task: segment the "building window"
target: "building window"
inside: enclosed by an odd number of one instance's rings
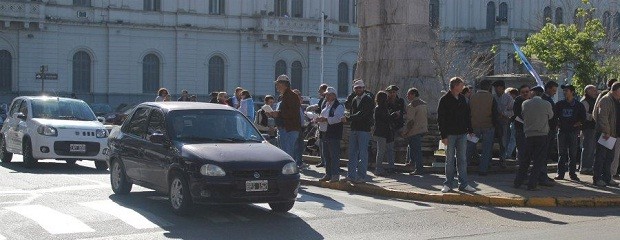
[[[225,91],[224,81],[225,83],[225,63],[223,59],[219,56],[214,56],[210,58],[208,65],[208,92],[221,91]]]
[[[303,0],[292,0],[292,4],[291,9],[292,7],[292,13],[291,17],[299,18],[303,18]]]
[[[276,16],[283,17],[289,16],[287,10],[288,9],[287,2],[289,0],[274,0],[274,11]]]
[[[225,14],[225,0],[209,0],[209,13],[215,15],[221,15]]]
[[[10,53],[6,50],[0,50],[0,91],[6,92],[10,92],[11,91],[12,81],[12,57]]]
[[[352,23],[357,23],[357,0],[352,0],[352,9],[351,16],[352,14],[351,20],[352,18]]]
[[[348,65],[343,62],[338,65],[338,89],[337,87],[338,96],[343,97],[347,96],[348,94],[349,82],[349,78],[348,74],[349,72]]]
[[[87,93],[91,92],[91,70],[92,64],[91,59],[89,54],[84,51],[80,51],[75,53],[73,57],[72,73],[73,83],[72,82],[73,88],[73,92],[78,93]]]
[[[559,8],[556,8],[555,17],[555,24],[562,24],[564,23],[563,18],[563,9],[561,7],[557,7]]]
[[[502,2],[499,6],[499,22],[508,22],[508,5],[506,2]]]
[[[277,79],[278,76],[287,74],[287,66],[285,61],[284,60],[280,60],[276,62],[275,69],[275,75],[274,79]],[[276,88],[275,90],[275,94],[276,100],[279,95],[279,93]]]
[[[356,77],[356,75],[357,63],[354,63],[353,66],[352,71],[351,82],[353,82],[353,81]]]
[[[91,5],[91,0],[73,0],[73,6],[90,7]]]
[[[161,0],[144,0],[144,11],[161,11]]]
[[[144,57],[143,62],[143,93],[152,93],[156,92],[159,88],[160,78],[160,61],[159,57],[154,54],[149,54]]]
[[[349,0],[339,0],[339,22],[344,23],[349,23],[349,13],[350,9],[349,6]]]
[[[432,0],[430,1],[429,10],[429,21],[431,28],[438,28],[439,26],[439,0]]]
[[[297,89],[303,92],[303,85],[302,81],[303,77],[303,69],[302,65],[300,61],[295,61],[292,63],[291,70],[291,88],[293,89]]]
[[[544,22],[545,24],[547,23],[551,23],[552,21],[552,12],[551,7],[548,6],[544,8],[543,17],[544,18]]]
[[[611,14],[609,11],[605,11],[603,15],[603,26],[608,33],[610,32],[612,23]]]
[[[495,29],[496,14],[496,10],[495,3],[492,1],[487,4],[487,11],[486,28],[490,30]]]

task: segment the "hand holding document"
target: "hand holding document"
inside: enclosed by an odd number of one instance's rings
[[[606,139],[605,140],[604,135],[600,135],[602,136],[598,139],[598,143],[602,145],[611,150],[613,150],[614,147],[617,139],[612,137],[608,137],[608,139]]]
[[[272,110],[271,106],[267,105],[265,105],[262,107],[261,108],[264,112],[269,113],[273,112],[273,108]]]
[[[479,139],[476,135],[472,134],[468,134],[467,136],[467,140],[473,143],[476,143],[480,140]]]

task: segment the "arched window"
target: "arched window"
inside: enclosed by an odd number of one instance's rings
[[[300,61],[295,61],[292,63],[291,70],[291,88],[300,90],[303,94],[303,88],[302,90],[303,85],[302,81],[303,77],[303,69],[302,65]]]
[[[4,91],[8,92],[11,91],[12,81],[12,57],[10,53],[6,50],[0,50],[0,91]]]
[[[155,93],[159,89],[160,81],[160,61],[159,57],[154,54],[149,54],[144,57],[142,64],[143,64],[143,93]]]
[[[486,28],[491,30],[495,28],[496,12],[496,10],[495,3],[492,1],[487,4],[487,11]]]
[[[562,24],[564,23],[563,18],[563,9],[561,7],[557,7],[559,8],[556,8],[555,17],[555,24]]]
[[[225,64],[223,59],[219,56],[214,56],[210,58],[208,65],[208,92],[221,91],[225,91],[224,81],[225,83]]]
[[[605,11],[603,15],[603,22],[602,22],[605,29],[608,33],[610,32],[612,24],[611,13],[609,11]]]
[[[544,20],[545,25],[547,23],[551,23],[552,19],[552,12],[551,7],[548,6],[544,8],[543,16]]]
[[[340,97],[345,97],[348,95],[349,81],[348,73],[349,73],[348,65],[343,62],[338,65],[338,86],[337,90],[339,98]]]
[[[430,3],[429,8],[430,6],[429,13],[429,20],[431,28],[435,28],[439,27],[439,0],[431,0]]]
[[[161,0],[144,0],[144,11],[161,11]]]
[[[286,15],[288,15],[288,10],[287,1],[289,0],[274,0],[274,12],[276,16],[282,17]]]
[[[349,0],[339,0],[339,21],[342,23],[349,23],[350,4]]]
[[[285,74],[286,76],[287,72],[287,66],[285,61],[284,60],[280,60],[276,62],[275,71],[275,75],[274,79],[275,79],[279,76]]]
[[[499,6],[499,21],[502,22],[507,22],[508,20],[508,4],[506,2],[502,2]]]
[[[292,13],[291,17],[299,18],[303,18],[303,0],[292,0],[291,9],[292,7]]]
[[[218,15],[223,15],[225,12],[225,0],[209,0],[209,14]]]
[[[80,51],[73,54],[72,73],[72,80],[73,92],[78,93],[87,93],[91,92],[91,58],[89,54],[84,51]]]
[[[352,23],[357,23],[357,0],[352,0],[352,7],[351,16],[352,14],[351,20],[352,18]]]
[[[353,66],[351,80],[352,83],[353,81],[356,77],[356,75],[357,63],[354,63]]]

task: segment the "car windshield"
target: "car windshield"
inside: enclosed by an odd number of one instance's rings
[[[263,138],[253,125],[239,111],[219,110],[204,110],[179,110],[173,111],[168,114],[167,121],[170,131],[168,131],[173,140],[188,142],[223,143],[263,142]]]
[[[46,99],[32,99],[33,118],[56,119],[69,120],[92,121],[96,120],[96,117],[93,112],[90,108],[85,102],[76,100],[69,99],[53,98]]]

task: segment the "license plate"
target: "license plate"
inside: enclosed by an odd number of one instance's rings
[[[268,180],[255,180],[253,181],[246,181],[246,192],[256,192],[267,191],[268,189]]]
[[[86,152],[86,145],[84,144],[70,144],[69,148],[70,152]]]

